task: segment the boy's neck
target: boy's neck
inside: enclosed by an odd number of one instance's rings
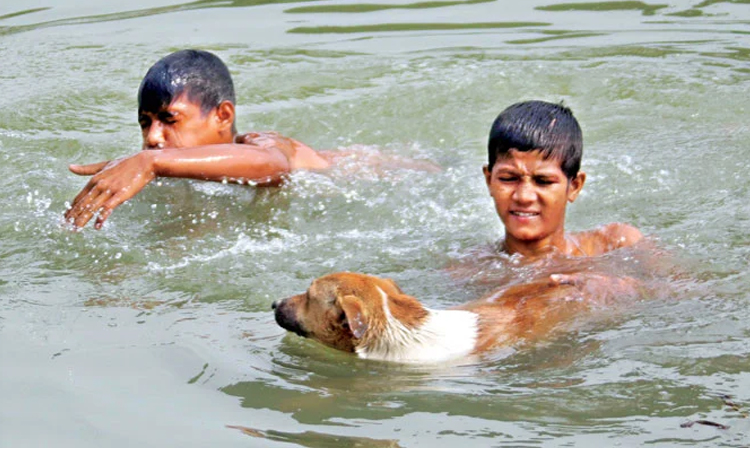
[[[569,240],[563,230],[561,230],[553,235],[541,240],[525,241],[519,240],[511,236],[506,236],[503,242],[502,250],[509,255],[519,254],[527,258],[543,256],[555,251],[567,255],[572,255],[576,253],[577,246]]]

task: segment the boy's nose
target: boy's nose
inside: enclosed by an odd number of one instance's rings
[[[148,149],[157,149],[165,147],[165,140],[162,128],[157,121],[151,125],[148,130],[144,137],[144,146]]]
[[[529,182],[524,182],[519,184],[513,193],[513,200],[519,203],[526,203],[533,202],[535,197],[535,192],[533,187]]]

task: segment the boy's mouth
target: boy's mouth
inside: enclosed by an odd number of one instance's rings
[[[515,216],[522,217],[534,217],[539,215],[539,213],[537,212],[517,211],[511,211],[510,213]]]

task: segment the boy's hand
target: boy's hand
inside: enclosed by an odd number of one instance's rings
[[[293,139],[285,137],[277,132],[271,131],[267,132],[251,132],[235,136],[235,143],[254,145],[263,148],[284,146],[291,147]]]
[[[581,273],[574,273],[562,274],[564,273],[553,274],[549,276],[550,284],[553,286],[565,285],[580,286],[589,281],[596,279],[601,282],[605,281],[607,277],[603,275],[589,272],[583,272]]]
[[[576,272],[578,273],[556,274],[549,275],[550,286],[570,285],[579,288],[585,295],[597,298],[603,300],[613,297],[637,295],[643,286],[642,282],[634,278],[627,276],[621,277],[613,276],[595,272]]]
[[[94,215],[98,215],[94,227],[100,229],[114,209],[124,202],[131,198],[155,178],[153,152],[143,151],[129,157],[87,165],[72,165],[68,168],[74,173],[81,175],[93,175],[87,184],[73,201],[70,209],[66,211],[65,220],[76,228],[80,228],[86,225]]]
[[[311,150],[311,148],[305,144],[292,138],[287,137],[273,131],[267,132],[251,132],[235,136],[235,143],[253,145],[265,149],[274,149],[279,151],[292,161],[298,150],[303,149]]]

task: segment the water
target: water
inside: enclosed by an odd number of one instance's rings
[[[750,239],[747,93],[750,81],[750,12],[745,1],[604,2],[585,5],[548,1],[379,2],[137,1],[124,6],[82,1],[8,1],[0,5],[0,188],[5,196],[0,222],[0,444],[7,446],[731,446],[750,445]],[[676,291],[608,315],[551,341],[513,353],[499,353],[474,364],[451,367],[409,367],[355,359],[285,333],[272,321],[271,301],[303,291],[314,277],[342,269],[390,277],[429,306],[443,307],[472,298],[482,287],[450,278],[445,269],[472,250],[495,242],[502,233],[481,176],[487,130],[497,113],[512,102],[534,98],[567,103],[584,126],[586,188],[569,212],[567,228],[578,231],[616,220],[634,223],[669,252],[686,279],[672,284]],[[147,68],[166,53],[189,45],[215,51],[229,64],[238,89],[239,130],[274,129],[323,149],[352,148],[433,161],[445,168],[442,172],[364,171],[356,177],[297,174],[284,188],[263,190],[173,179],[152,185],[113,214],[104,230],[72,233],[59,226],[65,206],[86,182],[65,170],[68,163],[94,162],[134,152],[140,147],[134,92]],[[507,264],[495,261],[481,270],[513,272]],[[681,427],[694,420],[716,421],[729,429],[699,423]],[[628,266],[627,252],[608,263]]]

